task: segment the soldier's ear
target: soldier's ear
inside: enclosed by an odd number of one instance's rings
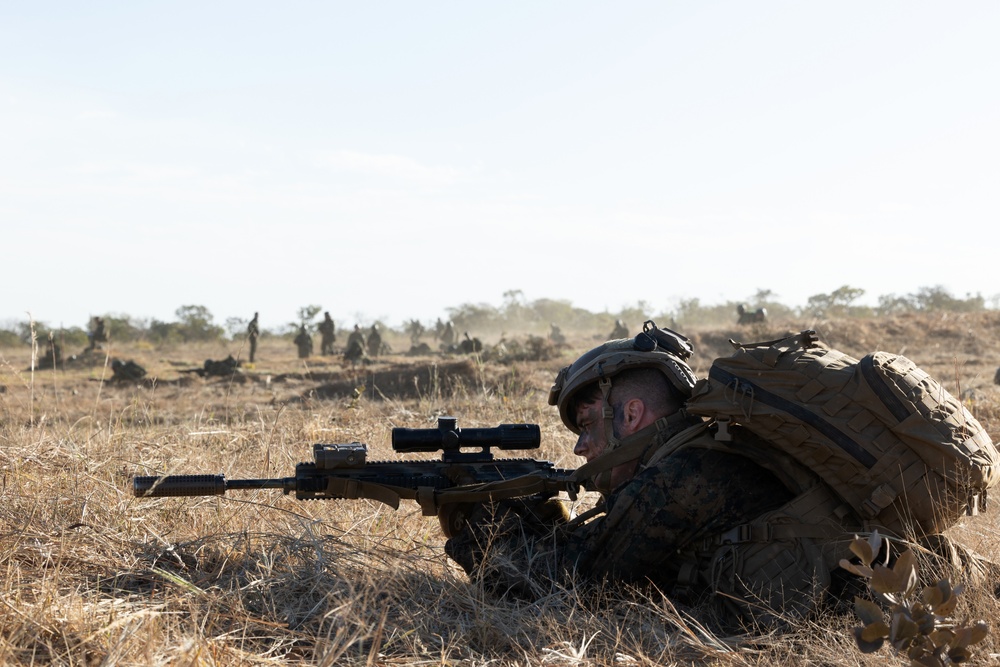
[[[638,398],[631,398],[624,403],[623,408],[623,425],[627,433],[635,432],[645,413],[646,407],[643,401]]]

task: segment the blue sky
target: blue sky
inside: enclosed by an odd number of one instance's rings
[[[958,296],[1000,294],[997,268],[1000,168],[1000,4],[993,2],[572,2],[448,3],[180,2],[3,3],[0,8],[0,223],[6,248],[0,319],[84,326],[90,314],[119,313],[169,320],[180,305],[206,305],[219,321],[260,311],[263,327],[292,321],[301,305],[320,304],[342,323],[435,318],[463,302],[501,304],[504,291],[520,289],[528,300],[553,297],[599,312],[645,301],[658,311],[691,297],[710,303],[744,299],[765,288],[791,306],[846,284],[866,290],[865,301],[939,284]]]

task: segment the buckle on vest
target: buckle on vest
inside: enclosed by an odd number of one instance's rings
[[[716,419],[717,430],[715,437],[716,440],[722,442],[732,442],[734,438],[732,434],[729,430],[730,423],[730,419]]]
[[[769,525],[760,526],[756,526],[752,524],[740,524],[721,533],[712,538],[705,539],[705,549],[731,544],[738,544],[753,541],[770,541],[771,537],[771,530]]]

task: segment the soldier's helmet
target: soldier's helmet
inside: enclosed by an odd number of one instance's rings
[[[666,328],[658,328],[652,320],[644,322],[642,331],[634,337],[608,341],[584,354],[572,364],[560,370],[549,393],[548,400],[549,405],[558,406],[562,421],[572,432],[580,434],[571,411],[574,397],[584,388],[604,378],[611,378],[624,371],[641,368],[653,368],[662,372],[671,384],[685,397],[689,397],[698,378],[686,362],[694,352],[689,339],[678,333]]]

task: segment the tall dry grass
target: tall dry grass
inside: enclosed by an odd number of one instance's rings
[[[524,421],[541,423],[544,445],[536,455],[572,467],[571,439],[544,398],[555,370],[593,342],[581,339],[555,359],[509,365],[474,361],[458,383],[428,382],[401,398],[378,390],[374,367],[352,368],[333,358],[296,359],[292,346],[262,344],[249,380],[204,379],[178,371],[240,350],[219,345],[159,350],[145,347],[105,350],[86,363],[31,373],[29,352],[0,350],[0,664],[263,665],[267,664],[378,665],[768,665],[779,664],[884,665],[888,655],[861,656],[849,634],[853,618],[834,615],[797,624],[786,634],[760,637],[717,637],[703,627],[699,612],[639,590],[610,590],[586,596],[562,588],[533,603],[493,599],[469,583],[463,572],[445,558],[438,524],[410,503],[396,511],[369,501],[298,502],[275,491],[232,492],[224,498],[134,499],[129,490],[133,474],[218,471],[232,478],[288,476],[298,461],[309,458],[311,442],[368,442],[371,460],[394,457],[389,444],[391,427],[427,427],[443,414],[455,415],[465,427]],[[931,373],[946,383],[959,380],[976,395],[969,402],[991,432],[1000,435],[1000,397],[985,376],[996,348],[991,342],[941,362],[944,323],[923,323],[924,338],[908,342],[907,354],[922,364],[925,349]],[[975,549],[996,555],[998,545],[996,512],[956,528],[955,534]],[[136,358],[158,381],[120,384],[108,382],[110,358]],[[981,587],[966,594],[964,613],[994,619],[999,609],[992,592]],[[721,353],[714,342],[743,332],[699,332],[700,364]],[[316,387],[336,376],[360,390],[337,398],[317,398]],[[860,330],[831,323],[837,346],[868,339]],[[393,358],[379,363],[439,365],[445,360]],[[897,351],[884,326],[867,334],[882,337],[884,350]],[[1000,652],[993,636],[982,650],[987,658]],[[963,342],[972,324],[957,325]]]

